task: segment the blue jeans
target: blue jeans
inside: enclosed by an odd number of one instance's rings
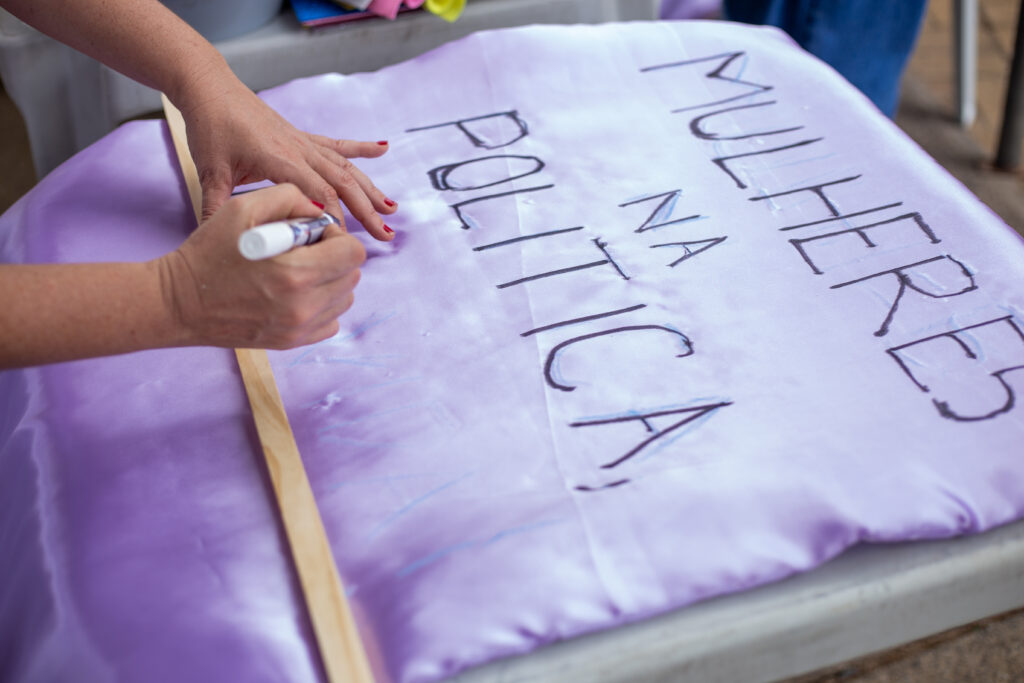
[[[917,37],[926,6],[926,0],[724,0],[724,11],[726,19],[747,23],[772,25],[783,29],[806,50],[829,64],[870,98],[882,112],[891,117],[895,111],[899,96],[899,81]]]

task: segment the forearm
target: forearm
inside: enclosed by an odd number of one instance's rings
[[[238,251],[238,239],[246,228],[284,218],[314,218],[323,211],[293,185],[280,185],[234,198],[193,232],[177,250],[151,262],[41,265],[0,265],[0,369],[167,347],[205,345],[233,348],[290,348],[328,338],[338,331],[337,318],[350,307],[366,251],[357,239],[330,225],[319,242],[269,259],[249,262]]]
[[[393,214],[398,208],[349,158],[382,156],[387,150],[387,142],[359,142],[334,139],[299,131],[262,101],[234,75],[225,60],[211,44],[157,0],[0,0],[0,5],[38,29],[134,79],[165,93],[181,112],[186,123],[188,143],[202,183],[204,220],[226,201],[236,186],[264,180],[294,183],[336,217],[342,217],[341,203],[377,240],[390,241],[395,233],[385,225],[382,215]]]
[[[60,265],[0,265],[0,292],[7,292],[0,304],[0,368],[18,367],[135,351],[143,349],[187,344],[186,331],[175,322],[173,306],[165,298],[165,265],[161,260],[145,263],[64,264]]]
[[[162,91],[180,107],[194,99],[210,97],[225,83],[240,85],[217,50],[185,22],[157,0],[0,0],[3,7],[40,31],[96,59],[139,82]]]

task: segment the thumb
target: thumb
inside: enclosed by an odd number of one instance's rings
[[[343,221],[339,227],[339,225],[331,224],[327,225],[322,235],[323,240],[340,237],[343,237],[347,234],[344,225]]]
[[[202,190],[202,212],[201,221],[205,221],[230,197],[234,187],[232,176],[229,170],[225,167],[211,169],[205,169],[199,172],[200,182]]]

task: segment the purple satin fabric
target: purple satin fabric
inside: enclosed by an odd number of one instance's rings
[[[434,681],[478,664],[810,570],[856,543],[935,538],[981,531],[1023,516],[1022,406],[1007,402],[1023,390],[1024,247],[1020,239],[840,78],[771,29],[703,22],[530,28],[478,34],[377,73],[304,79],[264,93],[266,100],[300,128],[331,136],[392,142],[384,158],[355,161],[399,206],[393,243],[374,243],[349,220],[369,251],[355,303],[335,339],[270,356],[352,605],[382,681]],[[0,678],[7,681],[323,681],[232,352],[188,347],[0,373]],[[151,259],[177,247],[191,228],[190,210],[163,122],[128,123],[54,171],[0,219],[0,254],[7,263]]]

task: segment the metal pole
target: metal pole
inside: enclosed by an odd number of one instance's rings
[[[978,33],[978,0],[954,0],[954,47],[954,61],[956,76],[956,89],[957,111],[959,122],[965,128],[970,126],[976,118]]]
[[[1020,166],[1022,142],[1024,144],[1024,5],[1018,11],[1017,29],[1011,69],[1006,95],[1001,134],[995,164],[1000,170],[1015,170]]]

